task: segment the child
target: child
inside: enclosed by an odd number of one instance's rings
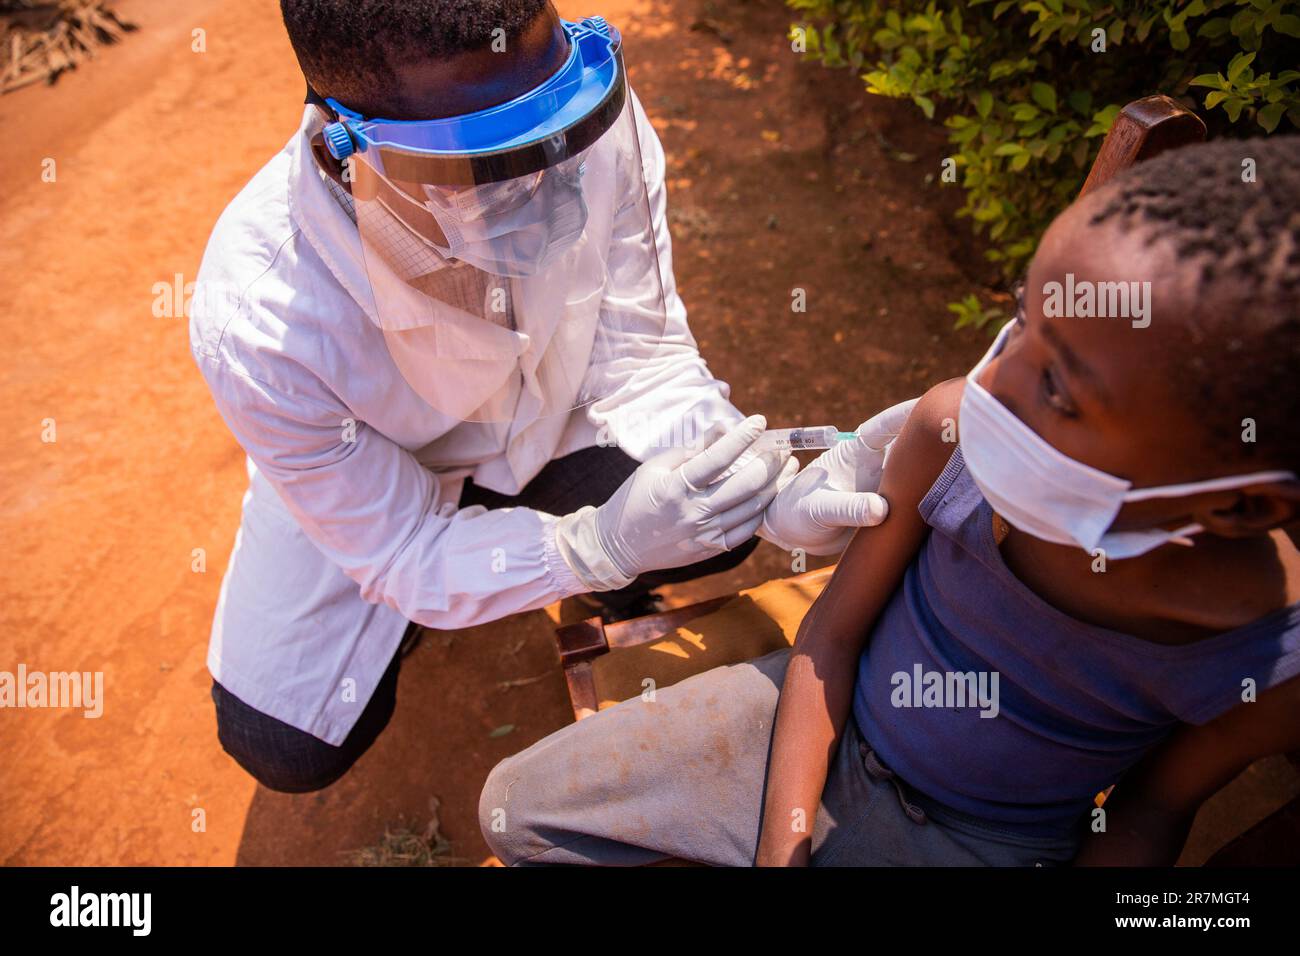
[[[890,453],[881,489],[892,509],[883,525],[859,532],[801,627],[794,650],[702,675],[578,722],[496,767],[479,807],[485,836],[506,863],[643,863],[670,857],[740,865],[1174,863],[1199,804],[1258,757],[1300,748],[1300,341],[1300,168],[1295,137],[1190,147],[1147,161],[1071,207],[1050,227],[1031,266],[1018,315],[968,377],[938,385],[923,398]],[[1114,783],[1103,812],[1093,812],[1093,796]],[[1244,157],[1254,159],[1259,181],[1242,181]]]

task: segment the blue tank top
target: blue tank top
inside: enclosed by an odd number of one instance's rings
[[[1300,674],[1300,604],[1282,608],[1239,629],[1186,645],[1168,646],[1077,621],[1046,603],[1009,571],[994,541],[991,509],[970,477],[959,447],[918,509],[933,530],[876,624],[859,664],[853,711],[861,732],[886,765],[921,794],[947,807],[1033,835],[1062,835],[1074,830],[1098,793],[1113,784],[1149,750],[1182,723],[1203,724],[1241,703],[1247,678],[1261,691]]]

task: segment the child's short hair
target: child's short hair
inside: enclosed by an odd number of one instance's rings
[[[1168,355],[1168,370],[1207,425],[1207,435],[1220,452],[1230,450],[1234,459],[1257,459],[1276,466],[1300,470],[1300,135],[1220,141],[1173,150],[1123,172],[1099,191],[1091,225],[1116,222],[1149,238],[1152,243],[1167,243],[1177,257],[1198,271],[1196,300],[1178,320],[1188,328],[1187,346]],[[1254,419],[1256,442],[1242,442],[1243,419]]]
[[[281,11],[293,49],[310,84],[348,105],[348,101],[374,101],[375,90],[384,91],[396,82],[391,60],[396,56],[418,54],[425,57],[438,57],[483,48],[500,35],[512,42],[546,7],[548,0],[281,0]]]

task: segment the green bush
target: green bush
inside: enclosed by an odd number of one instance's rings
[[[1113,119],[1124,103],[1158,91],[1180,98],[1203,116],[1213,135],[1248,136],[1286,124],[1300,128],[1300,8],[1298,0],[1164,0],[1160,3],[1087,0],[976,0],[963,4],[900,0],[786,0],[801,18],[790,30],[795,47],[830,67],[848,67],[861,74],[870,93],[910,99],[930,118],[941,115],[953,148],[954,171],[966,193],[960,213],[991,241],[987,253],[1008,279],[1022,271],[1046,225],[1077,193]],[[984,325],[997,310],[986,309],[974,295],[951,306],[960,324]]]

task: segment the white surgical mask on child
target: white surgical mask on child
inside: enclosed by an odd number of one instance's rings
[[[1268,471],[1181,484],[1133,489],[1130,482],[1072,459],[1049,444],[980,385],[977,378],[1005,345],[1014,321],[1004,326],[986,355],[968,374],[960,411],[960,444],[973,480],[992,508],[1014,527],[1037,538],[1058,544],[1079,546],[1091,553],[1099,548],[1109,560],[1136,557],[1170,542],[1192,545],[1191,537],[1205,529],[1197,522],[1172,530],[1158,528],[1115,532],[1108,530],[1124,503],[1159,498],[1176,498],[1204,492],[1226,490],[1264,482],[1297,479],[1290,471]]]

